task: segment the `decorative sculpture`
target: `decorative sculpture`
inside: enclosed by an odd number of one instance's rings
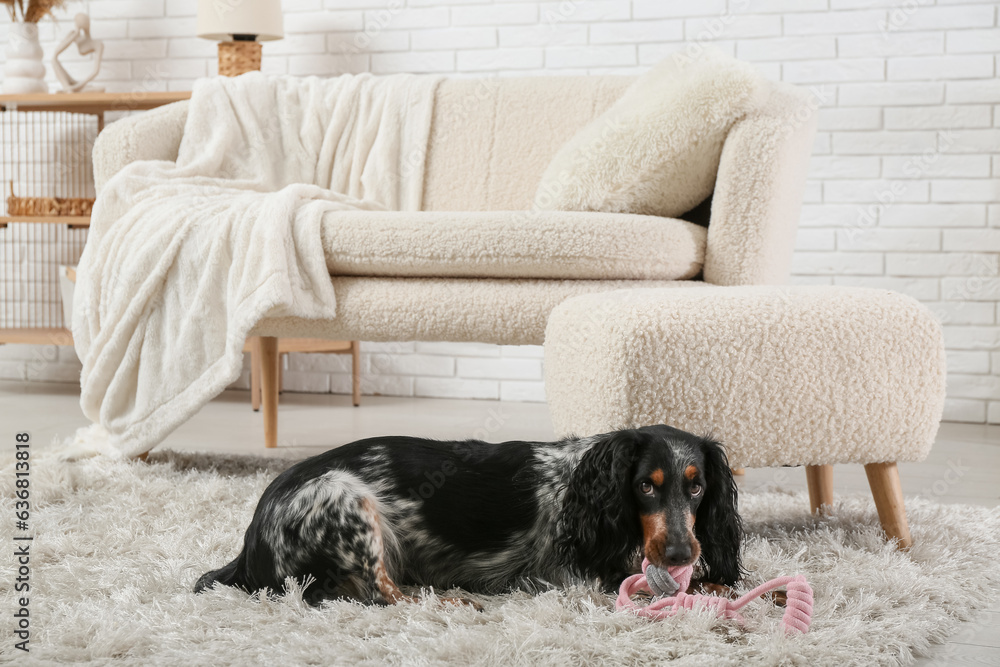
[[[52,67],[64,91],[69,93],[80,92],[96,77],[100,69],[104,47],[103,42],[93,39],[90,34],[90,19],[88,15],[79,12],[74,19],[76,29],[67,34],[56,48],[51,61]],[[78,81],[69,74],[58,60],[60,54],[75,43],[81,55],[95,54],[93,61],[93,68],[88,77]],[[104,88],[91,88],[92,91],[100,91]]]

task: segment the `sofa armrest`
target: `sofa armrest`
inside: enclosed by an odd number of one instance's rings
[[[809,157],[812,151],[816,120],[816,103],[804,91],[785,84],[774,84],[771,94],[761,110],[738,121],[727,136],[721,156],[708,230],[704,278],[706,282],[721,285],[780,284],[788,280],[801,208]]]
[[[100,192],[106,182],[127,164],[141,160],[176,160],[187,115],[188,101],[181,101],[128,117],[110,124],[98,136],[93,148],[93,164],[96,191]]]

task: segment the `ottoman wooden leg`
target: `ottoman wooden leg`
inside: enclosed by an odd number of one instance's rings
[[[896,462],[866,464],[865,468],[869,483],[882,527],[888,537],[898,539],[900,549],[906,549],[910,547],[912,542],[905,511],[900,480]]]
[[[823,506],[833,506],[833,465],[816,465],[814,466],[806,466],[806,473],[811,512],[821,514]]]
[[[273,448],[277,446],[277,430],[280,356],[278,352],[278,339],[274,337],[260,337],[260,353],[262,396],[263,416],[266,447]]]

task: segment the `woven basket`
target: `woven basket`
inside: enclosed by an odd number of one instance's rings
[[[64,216],[90,216],[95,199],[91,198],[24,197],[12,196],[7,197],[7,216],[59,217]]]
[[[236,76],[251,71],[259,71],[261,67],[261,58],[262,48],[260,42],[246,41],[226,41],[218,43],[218,64],[219,74],[223,76]]]

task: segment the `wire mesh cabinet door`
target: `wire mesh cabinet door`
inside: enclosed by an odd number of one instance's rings
[[[75,275],[70,268],[76,265],[85,245],[91,210],[95,199],[91,153],[104,116],[100,113],[41,110],[21,110],[7,104],[0,113],[0,139],[3,143],[0,158],[0,179],[4,192],[0,202],[0,342],[25,342],[70,345],[72,340],[68,332],[71,294]]]

